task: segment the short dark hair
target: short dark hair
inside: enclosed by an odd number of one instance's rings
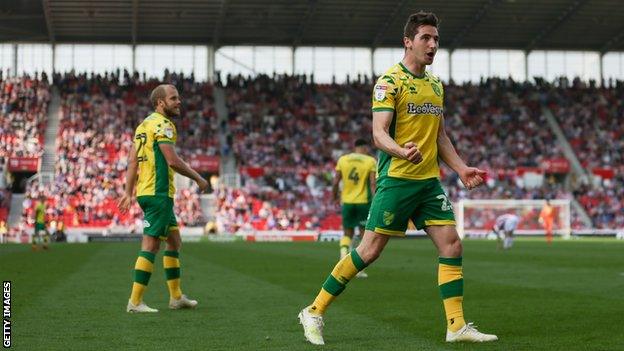
[[[154,108],[156,108],[158,104],[158,100],[165,99],[166,97],[166,91],[165,87],[169,85],[170,84],[161,84],[152,90],[150,97],[150,100]]]
[[[364,146],[368,145],[368,142],[366,140],[362,139],[357,139],[354,144],[356,146],[354,147]]]
[[[404,28],[404,37],[411,39],[416,35],[420,26],[425,25],[430,25],[437,28],[439,24],[439,20],[435,14],[431,12],[420,11],[411,15],[410,15]]]

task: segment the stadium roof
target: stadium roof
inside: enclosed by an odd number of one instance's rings
[[[0,41],[71,43],[115,43],[138,44],[155,43],[227,45],[346,46],[382,47],[401,47],[402,26],[408,14],[422,9],[435,12],[441,20],[441,47],[446,48],[499,48],[528,50],[539,49],[594,50],[604,52],[624,49],[624,12],[620,1],[612,0],[454,0],[450,1],[364,0],[211,0],[18,0],[0,2]]]

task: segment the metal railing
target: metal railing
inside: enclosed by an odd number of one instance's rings
[[[40,185],[45,186],[52,184],[54,180],[54,174],[51,172],[41,172],[34,175],[27,179],[27,188],[31,187],[34,182],[38,182]]]

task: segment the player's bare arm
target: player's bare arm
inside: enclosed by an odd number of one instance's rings
[[[439,125],[437,143],[438,149],[438,153],[441,159],[458,174],[462,182],[466,188],[471,189],[483,184],[486,172],[477,168],[467,166],[465,162],[459,156],[446,133],[444,125],[444,117],[440,116],[441,120]]]
[[[334,200],[338,200],[339,192],[339,185],[342,178],[342,174],[341,171],[335,171],[334,176],[332,183],[332,192],[333,198]]]
[[[422,162],[422,155],[415,143],[409,142],[402,146],[398,145],[394,139],[389,134],[389,130],[393,115],[393,111],[373,111],[373,139],[376,147],[395,157],[407,160],[415,164]]]
[[[127,212],[131,205],[134,194],[134,190],[137,178],[137,168],[138,170],[137,154],[136,150],[134,146],[132,146],[128,157],[128,164],[127,168],[126,177],[125,191],[118,203],[119,210],[123,213]]]
[[[194,170],[184,161],[178,156],[173,145],[164,143],[160,143],[159,147],[163,154],[169,167],[171,167],[174,171],[195,181],[199,187],[201,191],[205,191],[208,187],[208,182],[200,175]]]

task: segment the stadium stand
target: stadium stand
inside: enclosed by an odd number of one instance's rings
[[[446,131],[455,143],[455,147],[468,164],[487,170],[489,178],[487,186],[467,192],[459,185],[457,176],[447,168],[443,168],[445,175],[444,179],[450,197],[454,200],[467,197],[474,198],[543,198],[547,197],[560,198],[565,196],[560,186],[547,184],[539,189],[532,189],[524,186],[518,176],[518,170],[539,168],[544,159],[564,157],[549,129],[544,127],[546,123],[540,109],[540,104],[533,92],[534,85],[517,83],[511,80],[489,79],[478,85],[467,84],[457,85],[451,84],[445,87],[446,106],[445,113]]]
[[[610,228],[624,225],[622,206],[624,199],[622,168],[622,126],[616,121],[622,113],[622,87],[596,88],[578,81],[550,84],[540,79],[533,84],[493,78],[475,84],[445,85],[445,116],[447,132],[466,161],[489,171],[486,186],[470,192],[465,191],[455,174],[446,167],[442,167],[443,181],[451,199],[508,198],[520,199],[575,198],[584,206],[596,228]],[[219,232],[233,232],[239,229],[271,230],[340,229],[339,205],[331,199],[330,186],[335,161],[358,138],[371,136],[370,97],[372,82],[362,75],[344,84],[316,84],[311,76],[259,75],[255,77],[228,76],[224,85],[228,110],[227,129],[231,135],[228,139],[239,168],[243,186],[239,189],[218,188],[216,218]],[[53,186],[45,188],[34,182],[28,190],[28,199],[35,198],[42,190],[49,196],[50,218],[62,218],[67,226],[104,226],[133,224],[141,214],[136,206],[126,217],[117,212],[115,200],[123,190],[126,153],[132,142],[133,128],[152,110],[146,95],[159,81],[120,71],[103,75],[67,74],[53,77],[62,97],[61,124],[57,140],[58,159]],[[47,80],[24,78],[2,81],[2,128],[3,158],[13,155],[41,155],[41,138],[50,94]],[[179,145],[183,156],[218,154],[217,135],[219,128],[210,84],[195,83],[193,78],[165,72],[164,80],[178,86],[185,100],[183,117],[178,121]],[[602,177],[598,185],[577,184],[572,192],[565,191],[562,181],[549,177],[537,188],[524,185],[521,175],[525,171],[539,170],[544,160],[563,158],[563,154],[542,115],[541,108],[544,104],[550,108],[584,167]],[[192,187],[179,191],[176,205],[182,225],[202,226],[205,222],[196,189]],[[32,218],[32,200],[27,200],[24,218]],[[573,227],[581,227],[581,221],[573,214]],[[6,210],[0,210],[0,219],[6,218]],[[8,192],[2,195],[3,204],[7,203]]]
[[[39,157],[42,153],[42,138],[47,116],[47,108],[50,98],[49,86],[47,77],[44,73],[41,77],[37,76],[32,77],[28,76],[4,79],[0,76],[0,177],[4,178],[0,182],[0,221],[6,221],[8,216],[11,194],[4,180],[6,169],[10,157]]]
[[[158,84],[159,80],[143,80],[137,75],[131,76],[125,71],[122,76],[118,72],[104,75],[69,74],[55,76],[55,83],[59,86],[62,96],[61,124],[57,138],[58,161],[56,165],[55,178],[51,187],[43,187],[34,182],[27,192],[30,199],[36,198],[42,190],[48,198],[49,218],[61,218],[67,226],[91,226],[128,225],[142,214],[136,205],[126,216],[119,213],[115,201],[124,188],[127,152],[131,146],[135,128],[152,110],[148,99],[149,91]],[[177,85],[184,99],[184,116],[178,122],[178,144],[183,156],[187,157],[194,154],[214,155],[217,151],[214,135],[216,128],[216,116],[211,98],[213,86],[203,83],[195,83],[193,78],[165,72],[164,81]],[[196,191],[184,189],[178,194],[179,221],[181,225],[202,225],[205,221],[199,205],[199,199]],[[31,200],[25,207],[25,219],[32,218],[33,205]]]
[[[624,111],[624,87],[620,84],[605,88],[598,88],[578,80],[568,81],[563,79],[558,87],[550,87],[544,94],[549,107],[559,122],[568,140],[584,168],[593,174],[597,184],[592,185],[581,185],[575,192],[576,199],[583,205],[590,216],[595,227],[600,228],[619,228],[624,226],[624,154],[624,126],[621,121]]]
[[[8,158],[2,155],[0,158],[0,221],[6,221],[8,217],[8,213],[10,208],[11,192],[6,181],[6,167]]]
[[[234,151],[240,167],[244,185],[242,192],[254,201],[265,202],[265,206],[252,206],[250,215],[252,226],[256,229],[302,229],[315,227],[321,217],[324,222],[323,227],[339,225],[338,206],[331,198],[330,185],[335,160],[343,151],[350,148],[355,139],[369,136],[371,132],[370,101],[371,84],[360,76],[348,84],[314,84],[313,78],[302,76],[281,76],[271,77],[261,75],[252,79],[241,77],[227,77],[226,92],[228,100],[229,128],[233,135]],[[228,222],[232,217],[218,216],[218,220]],[[263,216],[259,212],[261,208],[272,214]],[[233,205],[226,201],[220,203],[230,209]]]
[[[8,214],[10,206],[11,193],[10,190],[6,189],[0,189],[0,221],[6,221],[8,217]]]
[[[228,99],[230,129],[234,135],[234,149],[240,165],[244,185],[234,197],[226,191],[220,202],[218,219],[222,228],[237,228],[249,222],[254,229],[280,229],[273,217],[278,213],[293,211],[307,222],[314,215],[319,216],[321,229],[339,229],[341,224],[337,204],[331,200],[329,189],[335,160],[349,148],[355,138],[371,136],[370,95],[372,85],[361,78],[349,84],[317,85],[300,77],[279,76],[272,79],[266,76],[254,78],[228,77],[226,86]],[[535,86],[530,84],[519,84],[511,80],[489,79],[480,84],[448,85],[445,90],[447,131],[468,163],[488,170],[490,177],[486,187],[468,193],[459,184],[457,176],[447,168],[443,166],[443,180],[453,201],[462,198],[569,198],[573,195],[564,191],[561,183],[549,182],[538,188],[525,187],[518,175],[518,170],[538,168],[544,159],[563,157],[541,114],[539,96],[534,94]],[[243,208],[241,197],[263,204]],[[273,214],[267,219],[259,214],[262,208]],[[581,226],[577,219],[574,225]]]
[[[0,79],[0,110],[1,114],[0,125],[0,157],[5,159],[12,156],[23,157],[39,157],[42,153],[42,137],[47,115],[47,108],[50,98],[49,86],[47,78],[44,73],[41,78],[27,76],[16,78]]]

